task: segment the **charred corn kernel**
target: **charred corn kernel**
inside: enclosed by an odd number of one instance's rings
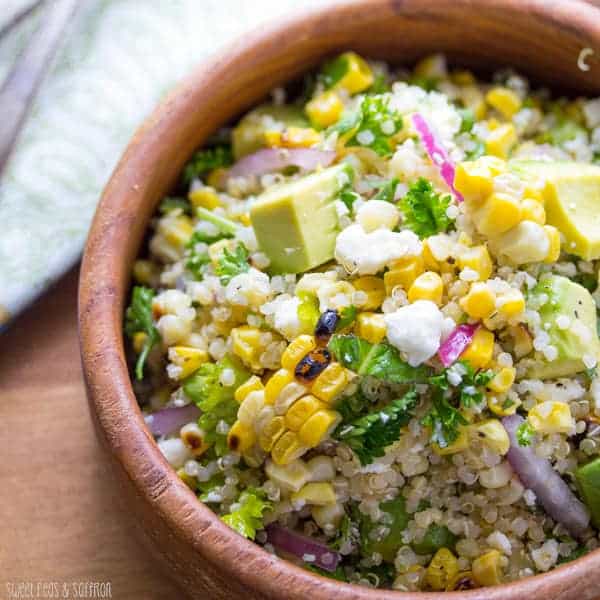
[[[308,447],[314,447],[326,439],[341,420],[340,414],[335,411],[326,409],[319,410],[308,418],[298,432],[298,436],[302,444]]]
[[[471,426],[472,432],[476,438],[480,440],[494,452],[503,456],[508,452],[510,445],[510,440],[505,428],[499,420],[495,419],[488,419]]]
[[[295,460],[286,465],[278,465],[269,460],[266,464],[265,469],[267,476],[281,488],[295,492],[299,491],[308,481],[310,473],[305,464],[302,460]]]
[[[180,429],[180,438],[190,451],[193,456],[197,457],[203,454],[210,446],[206,441],[206,433],[200,428],[196,422],[189,422]]]
[[[255,391],[264,390],[263,384],[260,378],[253,374],[247,381],[242,384],[235,390],[234,397],[237,402],[240,403],[244,400],[249,393]]]
[[[256,440],[256,436],[254,428],[252,425],[248,425],[236,420],[229,431],[227,437],[227,443],[230,450],[234,452],[243,453],[247,452],[254,444]]]
[[[364,339],[373,344],[379,343],[386,336],[386,327],[383,315],[370,312],[359,313],[356,322],[356,332],[359,337]]]
[[[496,310],[496,297],[494,293],[487,284],[480,282],[472,284],[469,291],[464,297],[460,299],[459,303],[462,309],[466,312],[469,317],[479,320],[487,318]]]
[[[284,415],[297,400],[307,392],[306,386],[296,381],[292,381],[284,387],[275,401],[274,407],[276,415]]]
[[[292,504],[305,504],[322,506],[336,503],[336,495],[332,484],[327,482],[312,482],[304,485],[299,491],[292,494],[291,499]]]
[[[261,330],[255,327],[243,325],[231,330],[232,348],[232,352],[237,356],[248,366],[255,369],[261,369],[259,357],[262,352],[260,340],[261,336]]]
[[[458,561],[452,552],[446,548],[440,548],[433,557],[426,571],[426,580],[428,585],[435,591],[445,590],[448,584],[459,572]]]
[[[311,387],[311,393],[322,401],[329,404],[333,403],[338,396],[345,388],[348,382],[348,376],[345,368],[340,363],[332,362],[324,369],[314,381]]]
[[[516,358],[519,359],[532,352],[533,346],[532,338],[527,328],[521,325],[518,325],[509,329],[510,334],[513,339],[513,352]]]
[[[274,462],[279,465],[286,465],[298,458],[307,451],[308,448],[300,441],[299,436],[295,433],[287,430],[276,442],[271,451],[271,455]]]
[[[365,60],[354,52],[346,52],[336,59],[344,66],[344,75],[335,83],[334,88],[344,88],[351,94],[355,94],[363,91],[371,86],[374,81],[374,76],[370,67]]]
[[[384,284],[387,295],[391,295],[394,288],[399,285],[408,290],[417,277],[424,272],[424,266],[422,257],[414,257],[407,261],[395,263],[384,275]]]
[[[209,186],[203,186],[205,187],[198,188],[189,192],[188,198],[194,208],[201,207],[211,210],[221,205],[221,203],[215,189]]]
[[[555,263],[558,259],[560,255],[561,247],[561,243],[560,234],[559,230],[552,226],[547,225],[543,227],[546,232],[549,242],[550,247],[547,255],[544,262],[550,264]]]
[[[148,337],[145,332],[136,332],[133,336],[132,342],[134,350],[137,354],[141,353]]]
[[[478,231],[485,236],[494,236],[503,233],[516,225],[522,220],[521,205],[518,199],[508,194],[502,193],[493,193],[486,199],[481,207],[472,212],[472,217]]]
[[[571,432],[575,425],[574,420],[571,414],[570,407],[567,403],[555,401],[545,401],[537,405],[530,409],[527,417],[529,422],[535,431],[544,434],[563,433],[567,433]]]
[[[474,161],[466,161],[457,165],[455,173],[454,186],[468,201],[477,202],[481,202],[491,194],[493,190],[493,178],[505,170],[505,163],[494,157],[483,157]]]
[[[518,95],[513,91],[505,87],[494,87],[486,95],[486,99],[487,103],[503,115],[506,119],[510,119],[520,110],[522,103]]]
[[[364,276],[356,279],[352,282],[355,290],[364,292],[367,298],[365,302],[360,304],[360,308],[366,310],[371,310],[379,308],[384,300],[386,295],[385,285],[383,280],[381,278],[374,276]]]
[[[276,416],[270,421],[264,425],[258,437],[258,441],[261,448],[266,452],[270,452],[274,445],[286,430],[285,427],[285,419],[281,416]]]
[[[503,393],[508,391],[512,386],[515,380],[516,370],[514,367],[503,367],[496,374],[493,379],[489,382],[487,387],[492,391],[498,393]]]
[[[211,187],[220,190],[224,188],[224,184],[226,179],[227,168],[217,168],[210,171],[206,179],[207,184]]]
[[[239,406],[237,414],[237,420],[246,425],[253,426],[261,409],[265,406],[265,394],[263,390],[257,390],[249,393]]]
[[[314,457],[305,464],[310,473],[309,481],[329,481],[333,480],[336,474],[336,469],[334,461],[330,456],[320,455]]]
[[[434,54],[426,57],[417,62],[414,68],[414,74],[419,77],[422,77],[438,79],[445,78],[447,74],[446,62],[445,57],[441,54]]]
[[[169,215],[159,220],[157,231],[162,234],[169,244],[181,248],[189,241],[193,233],[193,226],[191,220],[188,216],[183,215],[173,216]]]
[[[443,293],[443,283],[441,278],[436,272],[429,271],[422,274],[413,282],[408,291],[408,300],[412,303],[418,300],[429,300],[439,305],[441,305]]]
[[[508,416],[514,414],[519,406],[521,405],[521,401],[517,399],[513,400],[508,398],[504,394],[500,395],[494,395],[496,394],[487,396],[487,405],[489,410],[497,416]]]
[[[305,109],[311,123],[320,128],[325,128],[337,122],[343,112],[344,106],[338,94],[334,91],[326,91],[308,102]]]
[[[507,158],[510,151],[517,141],[516,129],[512,123],[507,123],[500,126],[490,132],[485,143],[487,153],[500,158]]]
[[[311,515],[313,519],[319,527],[324,528],[329,526],[338,527],[345,514],[345,512],[342,504],[338,503],[333,503],[321,506],[315,505],[311,508]]]
[[[467,427],[461,427],[459,430],[458,436],[456,440],[446,446],[442,447],[435,443],[432,444],[432,448],[436,454],[442,456],[454,454],[466,450],[469,446],[469,439]]]
[[[311,394],[309,394],[295,401],[285,414],[285,424],[287,428],[293,431],[298,431],[307,419],[320,409],[326,408],[326,404],[321,401]]]
[[[177,469],[177,475],[190,489],[195,490],[196,488],[196,479],[185,472],[184,468]]]
[[[481,326],[475,333],[470,344],[461,356],[461,360],[465,360],[469,362],[473,368],[477,369],[486,367],[491,362],[494,345],[494,334]]]
[[[472,566],[472,570],[473,576],[479,585],[486,586],[496,585],[500,583],[502,578],[501,559],[501,553],[497,550],[490,550],[473,561]]]
[[[546,214],[543,205],[537,200],[530,198],[525,198],[521,203],[521,216],[523,220],[529,220],[537,223],[541,225],[544,225],[546,221]]]
[[[475,247],[467,248],[461,251],[457,258],[457,262],[460,269],[469,268],[477,272],[480,280],[487,280],[491,276],[493,268],[493,263],[486,245],[481,245]]]
[[[446,591],[454,591],[469,590],[478,587],[474,579],[471,571],[463,571],[458,573],[451,579],[450,579],[446,588]]]
[[[277,371],[270,377],[265,386],[265,402],[269,405],[273,405],[284,387],[294,380],[293,372],[287,369],[282,368]]]
[[[208,361],[208,353],[204,350],[193,347],[181,346],[174,346],[168,349],[168,357],[171,363],[177,367],[175,379],[183,380],[193,373],[204,363]]]
[[[467,70],[457,70],[451,73],[451,80],[454,84],[462,86],[472,85],[476,85],[476,79],[474,75],[471,71]]]
[[[522,293],[518,289],[514,289],[501,295],[498,299],[496,305],[499,313],[508,318],[511,318],[521,313],[525,308],[525,299]]]
[[[156,268],[153,262],[148,260],[140,260],[135,261],[133,268],[133,275],[136,282],[144,284],[151,284],[153,279],[157,274]]]
[[[293,372],[300,360],[316,347],[315,340],[313,336],[303,334],[297,337],[288,345],[281,358],[281,363],[282,367]]]

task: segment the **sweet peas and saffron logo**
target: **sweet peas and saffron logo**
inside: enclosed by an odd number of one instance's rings
[[[68,582],[50,581],[16,581],[6,583],[6,590],[9,600],[59,599],[112,599],[112,584],[108,581],[72,581]]]

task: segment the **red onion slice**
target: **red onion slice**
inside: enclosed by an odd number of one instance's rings
[[[274,148],[265,148],[244,157],[235,163],[228,172],[228,178],[256,176],[279,171],[290,166],[295,166],[304,171],[314,171],[318,166],[327,167],[332,163],[336,155],[335,151],[327,151],[311,148],[290,149]]]
[[[184,425],[198,419],[201,413],[197,406],[192,404],[180,407],[170,407],[161,409],[145,417],[146,423],[152,434],[156,436],[161,436],[168,435],[179,429]]]
[[[573,537],[580,537],[588,527],[590,519],[589,512],[585,506],[575,495],[563,479],[553,468],[549,460],[537,456],[531,447],[519,445],[516,435],[517,428],[526,420],[519,415],[515,414],[504,418],[502,422],[510,438],[510,447],[507,458],[512,467],[525,487],[532,490],[547,513],[556,521],[561,523]]]
[[[414,113],[412,116],[412,121],[422,143],[429,157],[437,168],[441,176],[451,190],[458,202],[462,202],[464,197],[454,188],[455,170],[455,166],[441,142],[437,137],[431,127],[420,113]]]
[[[302,560],[307,563],[331,572],[335,571],[341,559],[341,555],[335,551],[331,550],[326,544],[312,539],[274,523],[266,527],[268,542],[281,551],[288,553]],[[308,560],[307,557],[311,559],[314,557],[314,560]]]
[[[462,324],[455,328],[441,345],[438,352],[438,356],[444,367],[448,367],[453,364],[470,344],[476,331],[479,327],[479,324]]]

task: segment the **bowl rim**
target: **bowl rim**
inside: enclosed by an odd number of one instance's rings
[[[306,20],[318,20],[332,11],[357,8],[388,9],[392,6],[420,8],[433,5],[439,9],[460,4],[472,7],[478,0],[338,0],[326,5],[298,11],[287,17],[273,21],[227,46],[200,65],[163,100],[137,131],[114,171],[104,191],[93,221],[82,262],[79,291],[79,330],[83,371],[91,407],[112,454],[140,495],[153,503],[167,527],[228,577],[234,578],[254,592],[271,598],[280,594],[282,580],[291,587],[286,588],[287,598],[304,598],[310,593],[368,600],[394,599],[447,600],[503,600],[534,596],[550,588],[564,592],[593,569],[600,570],[600,550],[546,573],[492,587],[458,592],[404,592],[366,588],[325,578],[270,554],[254,542],[242,538],[221,521],[179,478],[162,455],[147,428],[135,397],[125,357],[122,329],[124,298],[119,289],[128,290],[128,283],[119,278],[131,256],[114,251],[124,244],[128,230],[136,225],[135,211],[122,203],[128,193],[141,203],[136,166],[157,152],[153,149],[158,138],[177,117],[185,98],[214,72],[228,68],[233,59],[243,60],[274,37],[288,32]],[[575,28],[600,44],[600,11],[581,0],[480,0],[489,7],[521,13],[526,10],[553,26]],[[201,537],[210,529],[219,543],[215,546]]]

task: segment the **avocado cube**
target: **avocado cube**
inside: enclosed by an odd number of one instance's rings
[[[600,528],[600,458],[598,458],[578,468],[575,472],[575,477],[584,502],[590,511],[592,522],[596,528]]]
[[[334,255],[336,237],[339,232],[338,218],[335,203],[341,189],[352,180],[352,169],[347,165],[337,165],[296,180],[273,187],[261,194],[251,208],[250,217],[260,248],[270,259],[270,271],[274,273],[299,273],[311,269],[332,259]]]
[[[556,227],[566,238],[566,251],[587,260],[600,259],[600,166],[574,162],[548,162],[523,160],[511,162],[511,168],[526,179],[530,177],[543,179],[546,183],[544,190],[545,207],[548,223]]]

